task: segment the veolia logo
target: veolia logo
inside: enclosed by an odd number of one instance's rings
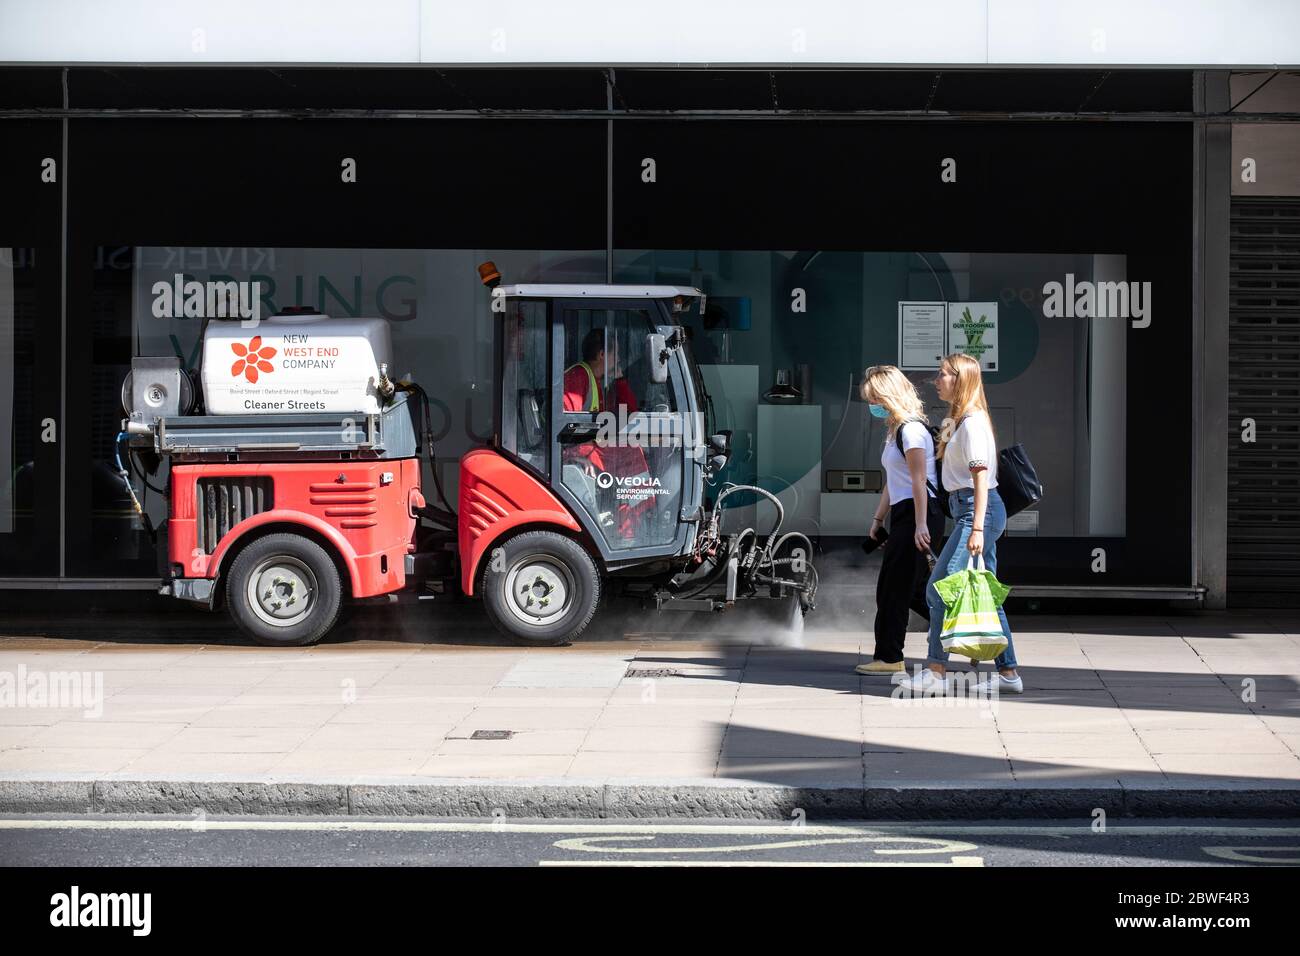
[[[616,484],[622,487],[661,487],[662,483],[659,478],[640,475],[627,477],[613,475],[607,472],[600,472],[595,479],[599,488],[606,489]]]
[[[231,344],[232,351],[238,357],[232,366],[231,373],[234,378],[242,374],[250,383],[257,383],[259,372],[270,373],[275,369],[269,360],[277,354],[277,350],[273,347],[262,345],[262,336],[254,336],[247,345],[237,342]]]

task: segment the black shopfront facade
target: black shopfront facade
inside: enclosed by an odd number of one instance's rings
[[[147,291],[158,277],[260,279],[276,305],[314,304],[330,314],[385,315],[401,353],[437,399],[440,474],[454,483],[456,459],[490,431],[491,323],[472,264],[493,258],[511,281],[655,282],[700,285],[721,305],[717,325],[692,331],[726,423],[745,435],[740,476],[788,492],[826,550],[856,548],[870,508],[829,488],[829,472],[878,469],[880,439],[852,385],[866,365],[898,361],[903,302],[996,303],[1002,364],[986,378],[1001,443],[1025,443],[1048,485],[1041,513],[999,546],[1002,577],[1028,594],[1200,600],[1216,590],[1222,511],[1204,504],[1224,442],[1223,421],[1207,421],[1222,360],[1206,335],[1205,196],[1204,74],[1187,71],[1003,71],[535,69],[216,69],[44,67],[0,69],[0,252],[8,258],[12,304],[0,386],[12,388],[0,522],[0,583],[7,589],[147,588],[155,572],[151,541],[122,493],[111,459],[121,381],[134,354],[191,353],[198,324],[152,316]],[[1045,286],[1066,279],[1147,283],[1147,318],[1045,315]],[[802,411],[772,410],[759,398],[784,368],[803,375],[809,392]],[[926,370],[911,372],[934,409]]]

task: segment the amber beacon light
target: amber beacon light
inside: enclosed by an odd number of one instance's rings
[[[481,264],[477,268],[481,282],[490,289],[494,288],[501,282],[501,275],[493,261],[489,260]]]

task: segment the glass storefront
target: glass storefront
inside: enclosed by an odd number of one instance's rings
[[[36,318],[34,281],[35,255],[33,248],[0,248],[0,382],[6,387],[0,388],[0,537],[6,543],[5,554],[15,555],[32,541],[35,518],[35,445],[38,435],[30,428],[21,425],[33,423],[34,376],[36,371],[34,351]]]
[[[828,546],[854,547],[873,505],[882,435],[857,395],[864,366],[903,363],[937,424],[943,418],[924,351],[938,342],[980,347],[1000,446],[1023,442],[1048,489],[1042,505],[1014,521],[1001,560],[1014,580],[1028,584],[1181,586],[1191,583],[1191,363],[1190,130],[1182,124],[813,123],[655,120],[614,124],[612,166],[604,121],[258,121],[256,149],[228,149],[250,135],[247,122],[70,119],[65,231],[62,190],[7,187],[14,202],[0,221],[0,404],[0,575],[146,579],[156,574],[155,546],[119,480],[112,450],[121,419],[120,387],[134,355],[177,356],[195,365],[201,319],[155,308],[159,282],[257,282],[260,314],[299,304],[341,317],[383,317],[391,327],[397,375],[411,374],[431,392],[441,482],[454,495],[458,457],[491,437],[496,390],[490,303],[474,267],[492,258],[508,282],[654,283],[701,287],[709,308],[689,321],[716,427],[734,430],[727,481],[754,482],[782,496],[792,526],[814,533]],[[1044,299],[1049,284],[1149,283],[1155,294],[1151,322],[1052,313]],[[27,152],[0,161],[20,172],[62,152],[59,123],[4,121]],[[531,442],[526,416],[502,413],[522,458],[554,471],[550,449]],[[133,475],[151,521],[161,520],[164,472]],[[584,317],[576,313],[562,341],[564,368],[581,361]],[[540,365],[514,368],[516,398],[543,388]],[[359,181],[340,183],[338,156],[357,157]],[[1133,154],[1161,167],[1156,182],[1134,174]],[[642,382],[641,411],[656,414],[665,401]],[[939,179],[940,159],[958,158],[958,183]],[[45,422],[53,419],[57,441],[41,442]]]
[[[708,293],[708,314],[693,343],[708,380],[720,427],[732,428],[744,471],[739,477],[778,493],[796,527],[819,536],[859,536],[876,505],[884,425],[869,415],[858,393],[864,367],[877,364],[900,364],[916,384],[936,427],[947,413],[932,387],[938,345],[923,354],[904,350],[904,340],[915,337],[913,317],[922,306],[956,328],[972,304],[989,326],[981,360],[999,446],[1025,444],[1050,495],[1036,508],[1013,520],[1011,534],[1048,537],[1124,537],[1126,522],[1126,320],[1044,316],[1042,288],[1049,282],[1125,281],[1123,257],[1082,255],[622,250],[615,256],[617,282],[698,282]],[[865,472],[861,495],[844,492],[838,474]],[[790,398],[773,389],[779,375],[789,379],[799,394]],[[964,349],[965,338],[953,327],[946,350]]]
[[[49,122],[7,122],[0,126],[6,148],[0,151],[0,577],[29,578],[57,575],[60,571],[62,442],[66,436],[61,423],[62,344],[60,289],[60,210],[61,140],[59,123]]]
[[[1127,369],[1124,320],[1044,315],[1043,286],[1054,281],[1125,281],[1123,257],[1035,254],[622,250],[614,257],[616,282],[697,284],[708,292],[707,314],[690,329],[719,428],[731,429],[736,457],[725,479],[765,487],[781,496],[789,525],[821,538],[859,538],[877,501],[883,425],[867,414],[858,390],[864,366],[901,363],[917,385],[937,426],[946,414],[931,385],[939,347],[924,355],[906,352],[911,306],[932,308],[946,321],[975,309],[986,322],[985,378],[999,444],[1024,443],[1050,493],[1038,507],[1013,521],[1010,535],[1047,538],[1124,538],[1126,530]],[[96,497],[93,546],[99,562],[146,574],[154,562],[151,538],[116,476],[111,448],[118,429],[117,390],[133,355],[174,356],[197,368],[202,317],[158,308],[158,292],[175,280],[257,282],[261,315],[299,304],[339,317],[381,317],[389,323],[400,377],[411,376],[431,391],[441,481],[454,490],[459,455],[491,439],[494,391],[491,317],[474,266],[491,257],[510,282],[600,282],[604,275],[599,251],[257,249],[204,247],[139,247],[102,250],[93,408],[92,445]],[[653,321],[645,311],[566,308],[561,317],[566,369],[582,371],[592,351],[603,364],[590,377],[626,383],[622,393],[564,408],[569,417],[589,417],[609,407],[630,415],[675,413],[672,392],[646,378],[640,344]],[[545,322],[539,305],[524,301],[508,327],[516,350],[532,364],[505,363],[519,394],[545,401]],[[652,473],[651,462],[592,468],[569,446],[560,480],[597,515],[608,515],[611,549],[657,543],[618,533],[614,507],[598,507],[597,471]],[[544,473],[548,444],[520,424],[527,416],[502,414],[506,444]],[[152,523],[162,521],[164,473],[133,477]],[[844,490],[844,473],[863,475],[858,495]],[[779,376],[794,384],[795,400],[773,390]],[[958,318],[946,348],[959,349]]]

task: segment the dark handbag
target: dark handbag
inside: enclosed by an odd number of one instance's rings
[[[997,489],[1002,500],[1008,517],[1034,506],[1042,499],[1043,486],[1022,444],[1017,443],[1000,451],[998,456]],[[942,483],[942,466],[936,466],[937,487],[927,479],[927,487],[938,500],[939,506],[945,517],[953,517],[949,505],[949,495]],[[904,454],[901,441],[901,425],[895,436],[895,442],[900,454]],[[927,422],[920,422],[928,428],[934,437],[934,431]]]
[[[936,482],[931,482],[926,478],[926,486],[931,496],[937,500],[939,508],[946,518],[953,517],[949,508],[948,494],[945,490],[942,483],[942,468],[936,460]],[[930,433],[936,447],[938,443],[938,433],[927,421],[920,419],[913,419],[918,423],[923,425]],[[901,437],[902,424],[895,432],[895,445],[906,462],[906,456],[902,446]]]
[[[999,451],[997,481],[997,490],[1003,502],[1008,517],[1035,505],[1042,499],[1043,487],[1022,445],[1018,443]]]

